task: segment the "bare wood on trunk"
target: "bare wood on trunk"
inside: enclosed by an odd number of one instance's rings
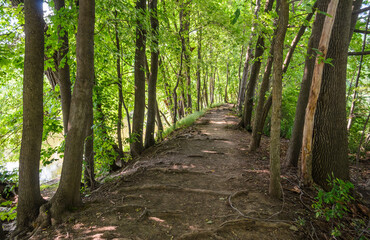
[[[337,0],[331,0],[328,7],[327,14],[331,16],[326,16],[321,37],[318,49],[319,49],[320,53],[316,58],[316,60],[308,102],[306,109],[305,121],[303,133],[302,148],[301,176],[302,180],[305,185],[309,186],[313,183],[312,174],[312,140],[314,124],[314,117],[321,86],[322,76],[329,44],[331,34],[335,18],[337,6],[339,1]]]

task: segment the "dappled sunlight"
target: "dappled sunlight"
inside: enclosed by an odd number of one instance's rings
[[[117,228],[117,226],[104,226],[102,227],[92,226],[90,227],[84,231],[82,232],[85,234],[98,233],[108,231],[115,231]],[[76,224],[73,228],[77,230],[80,228],[75,228],[77,227],[75,226],[79,225],[81,228],[80,227],[81,230],[83,226],[84,228],[84,225],[83,224]]]
[[[207,150],[202,150],[202,152],[207,153],[213,154],[217,154],[217,151]]]
[[[219,125],[226,124],[226,122],[224,120],[220,121],[212,121],[212,120],[208,123]]]
[[[169,168],[176,170],[183,169],[192,169],[196,167],[196,166],[192,164],[188,165],[184,165],[184,164],[182,165],[173,165]]]
[[[171,228],[171,226],[167,224],[166,225],[166,221],[157,217],[150,217],[147,219],[154,221],[160,225],[167,228]]]
[[[270,171],[268,170],[260,170],[256,169],[254,170],[245,170],[246,172],[255,173],[265,173],[270,174]]]

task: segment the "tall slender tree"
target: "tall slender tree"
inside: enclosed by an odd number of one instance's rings
[[[82,170],[82,160],[84,147],[84,143],[86,136],[86,123],[88,120],[88,110],[92,96],[92,90],[94,78],[94,32],[95,10],[95,0],[79,0],[79,17],[78,21],[76,55],[77,53],[77,75],[72,97],[70,113],[70,127],[66,138],[66,142],[64,158],[60,182],[57,191],[51,200],[50,215],[57,220],[66,209],[77,206],[81,204],[80,191],[80,186]]]
[[[146,129],[145,142],[145,148],[155,145],[154,132],[155,128],[156,108],[157,108],[156,103],[157,103],[156,96],[156,89],[158,70],[158,58],[159,54],[158,47],[158,28],[159,24],[158,23],[157,4],[157,0],[151,0],[149,4],[149,8],[151,27],[151,35],[152,41],[150,46],[151,48],[151,64],[149,81],[148,88],[148,112]]]
[[[283,55],[283,51],[284,41],[288,25],[289,17],[289,5],[288,0],[280,0],[280,6],[279,17],[276,36],[274,47],[273,69],[273,89],[272,93],[273,99],[272,104],[271,127],[270,155],[270,177],[269,192],[272,197],[279,198],[281,195],[280,172],[280,137],[281,113],[282,91],[282,77]]]
[[[136,25],[136,39],[135,60],[135,64],[134,68],[135,74],[135,95],[134,108],[133,121],[132,132],[131,136],[132,140],[130,151],[131,151],[131,155],[135,157],[140,155],[143,150],[143,127],[145,108],[145,66],[146,62],[145,58],[146,40],[145,19],[144,14],[146,10],[146,0],[137,0],[136,5],[137,16]]]
[[[61,23],[58,27],[58,39],[61,44],[57,54],[58,54],[57,61],[58,67],[57,72],[58,78],[58,82],[60,89],[60,93],[62,109],[63,117],[64,134],[67,134],[71,101],[71,90],[70,71],[70,67],[68,62],[69,40],[68,36],[68,32]],[[64,8],[65,10],[65,0],[55,0],[55,8],[60,14]],[[61,19],[64,16],[60,16]]]
[[[44,31],[43,8],[43,0],[25,0],[25,24],[24,28],[25,34],[25,54],[24,67],[23,90],[23,123],[22,138],[19,162],[19,185],[17,215],[17,227],[19,232],[30,227],[32,222],[36,219],[39,213],[39,208],[44,201],[40,194],[39,171],[40,156],[43,128],[43,85],[44,63]]]

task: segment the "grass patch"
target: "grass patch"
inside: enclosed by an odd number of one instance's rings
[[[42,184],[40,187],[40,191],[42,191],[46,189],[50,189],[48,188],[52,189],[56,189],[58,187],[59,183],[56,183],[52,184]]]
[[[201,117],[210,109],[218,107],[224,104],[225,103],[213,103],[215,104],[211,104],[210,107],[204,109],[200,111],[197,111],[183,118],[176,123],[176,126],[173,125],[165,129],[163,133],[162,134],[162,138],[165,138],[177,129],[185,128],[191,126],[197,119]]]

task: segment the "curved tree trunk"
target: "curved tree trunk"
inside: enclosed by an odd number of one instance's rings
[[[41,149],[43,126],[43,85],[44,63],[44,29],[42,0],[33,0],[35,1],[25,0],[25,24],[24,28],[25,34],[25,53],[24,68],[23,91],[23,123],[22,138],[19,161],[19,193],[17,212],[17,230],[21,231],[30,227],[32,222],[36,219],[39,213],[39,207],[44,203],[40,193],[39,174],[40,153]]]
[[[84,152],[84,162],[85,160],[84,169],[84,177],[87,188],[88,187],[92,190],[96,188],[96,183],[94,169],[94,133],[93,126],[94,122],[93,105],[93,101],[92,97],[88,99],[87,115],[86,130],[86,134]]]
[[[158,54],[159,56],[158,47],[158,29],[159,23],[158,25],[157,10],[157,0],[151,0],[149,4],[150,20],[151,24],[152,42],[151,47],[152,45],[151,54],[151,64],[149,81],[148,88],[148,112],[146,128],[145,143],[145,149],[155,144],[154,132],[155,128],[156,108],[156,89],[158,70]]]
[[[84,145],[84,141],[86,137],[86,122],[88,121],[89,103],[92,97],[92,91],[94,76],[94,32],[95,10],[95,0],[79,0],[79,14],[76,52],[77,54],[77,76],[72,98],[70,116],[70,128],[67,135],[64,158],[60,183],[56,193],[51,200],[51,204],[50,213],[52,217],[58,219],[66,209],[77,206],[81,204],[80,191],[80,186],[82,170],[82,161]]]
[[[288,0],[280,0],[280,8],[279,17],[276,36],[274,47],[273,72],[274,77],[273,80],[273,88],[272,95],[273,99],[272,104],[271,129],[270,156],[270,175],[269,194],[273,197],[280,198],[282,191],[280,181],[280,136],[281,114],[282,90],[282,78],[283,56],[283,47],[289,19],[289,5]]]
[[[142,153],[143,149],[143,127],[145,108],[145,63],[146,65],[145,56],[145,49],[146,35],[144,23],[145,20],[142,16],[146,9],[146,0],[137,0],[136,5],[136,9],[138,12],[137,20],[136,37],[135,62],[135,93],[134,112],[133,117],[132,138],[131,149],[130,149],[132,157],[137,157]]]

